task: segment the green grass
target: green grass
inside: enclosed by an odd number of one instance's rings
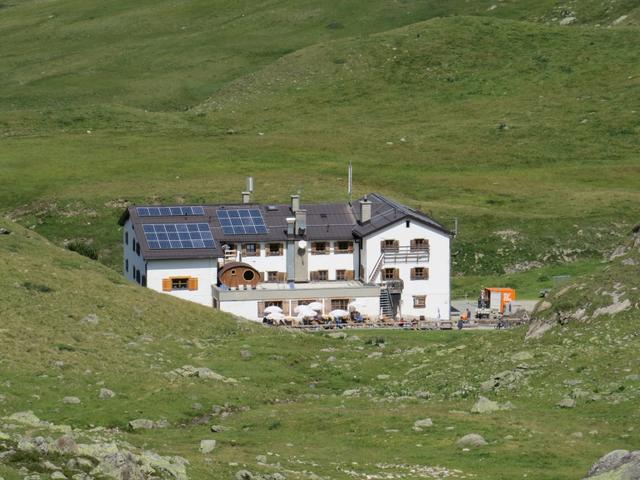
[[[187,457],[190,478],[209,478],[212,467],[220,478],[231,478],[243,465],[255,472],[287,471],[287,478],[304,478],[303,469],[328,478],[348,478],[347,470],[375,474],[434,466],[458,469],[477,478],[506,479],[517,478],[578,479],[596,458],[615,448],[635,449],[640,433],[627,427],[637,423],[640,385],[627,377],[638,370],[637,312],[630,312],[611,319],[555,328],[539,342],[523,343],[524,330],[470,332],[348,331],[353,338],[338,341],[319,334],[298,334],[235,320],[222,313],[129,284],[115,272],[76,253],[60,249],[15,224],[0,222],[15,233],[0,236],[0,259],[5,267],[0,282],[0,298],[3,308],[0,374],[2,378],[0,416],[29,409],[48,421],[70,425],[81,432],[97,426],[118,428],[113,435],[138,447]],[[515,409],[490,415],[470,415],[469,410],[480,393],[480,384],[496,373],[516,367],[511,355],[524,349],[533,355],[526,378],[512,387],[484,394],[501,402],[512,401]],[[164,373],[186,364],[207,367],[239,381],[237,385],[193,379],[169,380]],[[596,401],[580,400],[575,410],[559,410],[554,404],[573,389],[566,380],[579,380],[582,388],[601,397]],[[126,423],[134,418],[167,419],[172,427],[160,431],[126,432]],[[481,433],[490,445],[464,453],[453,446],[458,437],[471,432]],[[192,419],[210,411],[212,405],[227,405],[231,416],[214,418],[205,425],[190,425]],[[218,446],[208,461],[198,450],[200,439],[217,438]],[[414,420],[431,417],[435,427],[421,433],[411,430]],[[629,276],[616,263],[605,269],[612,281]],[[113,389],[117,396],[108,400],[97,399],[101,387]],[[81,398],[81,405],[65,405],[60,401],[69,394]],[[0,467],[5,478],[16,478],[11,464]],[[256,465],[257,455],[267,455],[272,467]],[[213,435],[210,424],[223,424],[228,430]],[[82,321],[90,313],[100,317],[97,325]],[[342,395],[347,389],[360,389],[355,398]],[[419,391],[430,391],[430,399],[418,398]],[[242,357],[240,350],[250,350],[251,358]],[[579,440],[570,434],[583,432]]]

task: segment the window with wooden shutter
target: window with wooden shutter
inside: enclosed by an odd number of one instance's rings
[[[337,271],[336,269],[336,280],[340,281],[341,280],[346,280],[346,270],[342,269],[338,269]]]
[[[424,267],[415,267],[411,269],[411,279],[414,280],[427,280],[428,278],[428,268]]]
[[[328,254],[329,250],[327,242],[312,242],[311,247],[311,253],[315,255],[321,255]]]
[[[426,296],[422,295],[423,296],[413,296],[413,304],[414,308],[425,308],[426,306]]]
[[[242,245],[242,250],[243,256],[248,256],[246,257],[255,256],[260,256],[260,244],[256,243],[247,243]]]
[[[334,250],[336,254],[351,253],[353,253],[353,242],[349,241],[339,241],[335,243],[335,247]]]
[[[381,243],[381,251],[384,252],[398,252],[399,250],[399,242],[400,241],[391,239],[392,240],[382,240]]]
[[[411,240],[410,245],[410,250],[413,251],[427,251],[429,248],[429,242],[427,239],[421,238],[417,238],[419,239],[415,239]]]
[[[189,278],[188,281],[188,289],[191,290],[197,290],[198,288],[198,278]]]
[[[162,280],[162,285],[163,291],[171,291],[172,289],[172,279],[170,278],[166,278]]]
[[[383,274],[383,280],[393,280],[395,277],[395,270],[397,269],[391,268],[384,268],[382,272]]]

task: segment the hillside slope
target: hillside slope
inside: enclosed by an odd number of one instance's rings
[[[55,444],[63,428],[25,422],[25,411],[31,410],[42,420],[65,426],[76,442],[99,441],[94,449],[113,442],[129,451],[150,450],[164,456],[179,456],[187,459],[186,474],[190,479],[231,478],[242,468],[265,474],[281,473],[289,479],[334,479],[408,475],[413,478],[465,478],[510,479],[522,477],[551,480],[580,478],[597,457],[616,448],[634,449],[640,433],[627,427],[639,421],[637,406],[640,396],[638,365],[637,311],[626,311],[605,321],[562,326],[534,342],[523,343],[524,330],[472,332],[357,331],[322,334],[296,334],[232,320],[222,314],[128,284],[108,268],[56,247],[15,224],[0,222],[13,233],[0,236],[0,260],[3,266],[0,288],[1,327],[0,350],[0,474],[8,480],[22,479],[19,468],[50,478],[42,458],[64,466],[74,453],[44,455],[32,445]],[[467,452],[455,448],[456,440],[471,431],[483,435],[489,444]],[[470,410],[482,395],[507,407],[494,413],[470,414]],[[134,419],[148,419],[163,428],[129,430],[126,424]],[[199,452],[201,439],[218,441],[212,455]],[[577,407],[563,410],[555,405],[567,395],[576,399]],[[201,378],[190,375],[184,365],[211,369]],[[432,419],[432,426],[414,430],[415,421]],[[100,398],[102,389],[113,390],[115,397]],[[78,470],[73,463],[63,469],[70,475]]]

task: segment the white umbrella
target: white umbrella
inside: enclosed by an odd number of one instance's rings
[[[317,316],[317,312],[313,310],[309,309],[302,309],[298,312],[298,318],[314,318]]]
[[[350,311],[360,311],[366,308],[366,306],[363,301],[359,300],[352,301],[354,302],[349,303],[348,307]]]
[[[281,321],[285,319],[285,315],[281,312],[273,312],[269,314],[268,314],[266,318],[270,320]]]
[[[306,306],[315,311],[321,311],[324,309],[324,305],[320,302],[312,302]]]
[[[298,314],[304,311],[305,312],[309,312],[309,311],[315,314],[315,311],[312,309],[307,305],[297,305],[299,306],[295,307],[294,312],[296,314]]]
[[[283,312],[282,308],[279,307],[275,305],[271,305],[273,306],[269,306],[264,309],[264,313],[268,314],[275,313],[281,313]]]
[[[345,310],[339,309],[337,309],[332,311],[331,310],[330,315],[334,318],[342,318],[349,315],[349,312]]]

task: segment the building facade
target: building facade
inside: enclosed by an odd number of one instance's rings
[[[251,203],[249,194],[244,192],[242,204],[183,206],[129,206],[120,219],[123,233],[124,273],[129,280],[157,291],[226,311],[251,320],[261,320],[267,307],[274,305],[292,317],[297,306],[314,302],[323,305],[322,313],[346,308],[355,301],[362,314],[372,317],[447,320],[450,314],[450,252],[451,232],[425,214],[373,193],[351,204],[301,204],[298,195],[292,195],[289,205],[260,205]]]

